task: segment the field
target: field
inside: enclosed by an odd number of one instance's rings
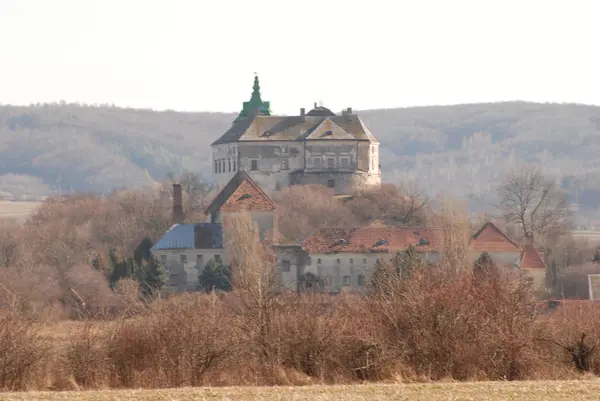
[[[0,219],[9,218],[20,219],[25,218],[34,211],[40,204],[40,202],[28,201],[10,201],[0,200]]]
[[[342,386],[273,387],[188,388],[161,390],[139,390],[72,392],[45,392],[11,393],[0,394],[0,400],[5,401],[22,400],[35,401],[39,400],[58,401],[108,401],[112,400],[129,401],[138,400],[173,401],[209,400],[214,401],[226,400],[235,401],[279,401],[284,400],[307,401],[330,401],[342,399],[352,401],[388,400],[392,401],[407,400],[415,401],[462,400],[498,401],[503,400],[536,401],[597,400],[600,393],[600,380],[591,379],[580,381],[537,381],[515,382],[440,383],[416,384],[389,384]]]

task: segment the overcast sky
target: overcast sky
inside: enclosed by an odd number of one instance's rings
[[[379,1],[319,0],[294,1],[282,0],[233,1],[219,0],[0,0],[0,104],[23,104],[63,100],[90,103],[111,103],[127,107],[197,111],[238,111],[250,95],[254,71],[260,75],[263,99],[271,101],[273,113],[282,114],[297,113],[300,107],[310,108],[315,100],[336,111],[349,106],[365,109],[515,100],[587,103],[600,105],[600,45],[599,2],[570,0],[471,1],[451,0]]]

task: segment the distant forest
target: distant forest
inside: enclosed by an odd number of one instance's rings
[[[524,163],[533,163],[543,167],[544,172],[557,178],[574,203],[579,204],[583,215],[595,219],[600,199],[600,107],[569,104],[542,104],[522,102],[495,103],[360,111],[358,113],[381,143],[381,163],[385,181],[400,183],[410,181],[416,183],[431,196],[441,192],[467,198],[475,210],[484,210],[489,206],[499,181],[507,170]],[[236,115],[232,113],[189,113],[128,109],[106,106],[90,106],[74,104],[39,104],[26,107],[0,106],[0,198],[33,199],[59,192],[79,191],[108,192],[117,188],[142,186],[166,178],[169,173],[191,171],[211,180],[210,144],[228,128]]]

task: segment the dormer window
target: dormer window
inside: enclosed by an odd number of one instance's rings
[[[347,240],[343,238],[339,238],[334,241],[333,246],[347,245],[348,243],[348,241]]]
[[[377,241],[374,246],[379,246],[388,245],[388,243],[387,239],[381,239]]]
[[[252,195],[247,193],[246,193],[242,195],[238,198],[239,201],[247,199],[252,198]]]

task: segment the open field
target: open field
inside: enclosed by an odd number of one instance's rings
[[[413,401],[460,400],[502,401],[506,400],[535,401],[597,400],[600,393],[600,380],[591,379],[579,381],[537,381],[515,382],[440,383],[414,384],[388,384],[341,386],[277,387],[186,388],[161,390],[132,390],[73,392],[45,392],[11,393],[0,394],[0,400],[7,401],[18,400],[79,401],[140,400],[165,401],[169,400],[186,401],[196,400],[265,401],[293,400],[298,401],[330,401],[343,399],[353,401],[390,400],[390,401],[409,400]]]
[[[40,204],[40,202],[30,201],[8,201],[0,200],[0,219],[7,218],[14,218],[18,219],[25,218],[33,212]]]

